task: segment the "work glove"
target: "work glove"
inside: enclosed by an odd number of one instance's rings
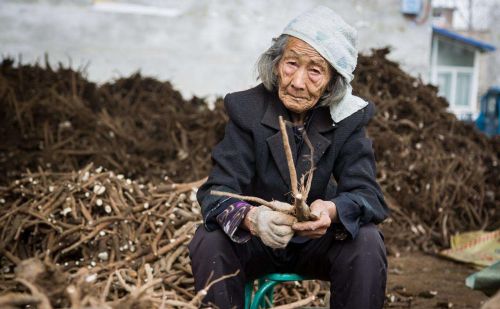
[[[293,236],[294,232],[291,227],[296,222],[296,218],[288,214],[278,211],[273,210],[266,206],[262,205],[253,209],[247,214],[249,223],[250,232],[254,235],[260,237],[264,244],[274,249],[286,247],[288,243]],[[289,205],[289,204],[277,201],[273,201],[273,206],[278,209],[290,213],[294,206]]]

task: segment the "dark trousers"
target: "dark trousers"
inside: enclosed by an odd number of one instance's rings
[[[257,236],[243,244],[234,243],[221,229],[209,233],[202,227],[198,228],[193,239],[189,245],[189,249],[195,283],[195,289],[199,291],[205,287],[207,283],[224,275],[230,274],[241,269],[238,275],[213,285],[204,299],[204,304],[212,304],[222,309],[244,307],[244,286],[246,282],[268,273],[279,272],[296,273],[302,275],[331,282],[331,289],[330,308],[338,309],[345,308],[367,309],[372,308],[382,308],[384,303],[387,267],[386,254],[382,236],[378,228],[373,223],[360,227],[358,236],[353,240],[334,240],[333,232],[329,232],[319,239],[314,239],[304,243],[291,243],[284,249],[272,249],[264,245]]]

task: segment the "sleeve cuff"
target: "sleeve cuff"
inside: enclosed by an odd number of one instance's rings
[[[342,193],[331,201],[335,203],[338,217],[340,222],[347,231],[352,240],[357,236],[359,230],[359,226],[361,210],[359,206],[355,203],[344,193]]]
[[[248,241],[251,237],[251,233],[248,231],[240,227],[241,224],[247,214],[251,208],[251,205],[247,203],[242,201],[238,201],[228,207],[221,213],[216,217],[216,219],[223,231],[229,236],[231,240],[237,243],[244,243]]]

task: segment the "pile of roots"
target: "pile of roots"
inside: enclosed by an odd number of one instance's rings
[[[28,169],[33,171],[41,167],[55,171],[68,171],[77,170],[92,162],[133,178],[158,179],[168,176],[177,181],[189,181],[202,178],[208,173],[210,166],[209,155],[212,147],[223,133],[226,117],[219,101],[214,110],[209,110],[204,101],[195,97],[187,102],[168,82],[162,82],[136,74],[98,87],[84,78],[81,73],[63,67],[53,70],[47,62],[45,69],[37,65],[20,65],[15,67],[12,60],[6,59],[0,65],[0,136],[0,184],[16,178]]]
[[[82,74],[61,66],[55,69],[47,65],[17,65],[7,58],[0,65],[0,246],[0,308],[15,308],[29,305],[41,308],[80,307],[111,308],[198,307],[202,294],[195,294],[186,246],[201,218],[194,192],[211,168],[210,150],[222,137],[227,119],[220,100],[210,110],[204,100],[196,98],[186,101],[170,84],[136,74],[99,86],[86,80]],[[391,216],[383,225],[387,245],[395,250],[419,249],[435,251],[448,245],[449,236],[460,231],[498,228],[500,203],[500,138],[490,139],[446,111],[447,102],[437,95],[436,88],[406,74],[397,64],[386,59],[387,48],[360,57],[353,84],[356,93],[377,105],[377,113],[367,130],[374,142],[378,171],[377,176],[392,211]],[[285,285],[275,294],[278,305],[283,301],[323,305],[327,296],[326,287],[313,281],[297,285]]]
[[[172,183],[155,186],[142,184],[118,174],[88,165],[82,170],[66,173],[50,173],[42,170],[26,175],[0,191],[2,205],[0,212],[0,261],[2,268],[0,275],[0,308],[15,308],[29,305],[44,309],[55,308],[161,308],[169,307],[198,308],[205,291],[195,293],[187,246],[201,220],[200,210],[195,195],[197,188],[203,181],[181,184]],[[283,286],[276,299],[277,303],[298,301],[302,304],[315,303],[324,305],[325,288],[320,293],[320,283],[311,281],[297,286]],[[215,278],[207,284],[206,289],[218,281],[227,279],[236,274],[228,274],[221,278]]]
[[[462,122],[446,111],[448,105],[444,98],[437,96],[437,89],[403,72],[396,63],[387,60],[388,49],[374,50],[371,56],[360,56],[353,86],[359,95],[375,103],[378,112],[368,127],[369,136],[373,138],[378,170],[378,178],[392,211],[391,217],[384,226],[387,243],[401,247],[419,248],[429,252],[448,245],[450,235],[461,231],[500,228],[500,161],[500,138],[490,139],[475,129],[473,125]]]

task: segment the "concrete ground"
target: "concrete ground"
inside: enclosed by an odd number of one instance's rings
[[[417,253],[407,253],[403,254],[399,257],[390,256],[389,261],[388,282],[387,286],[388,302],[385,308],[408,308],[417,309],[440,308],[480,308],[483,303],[489,298],[481,292],[470,289],[465,284],[465,278],[478,270],[467,265],[447,260],[443,258]]]

